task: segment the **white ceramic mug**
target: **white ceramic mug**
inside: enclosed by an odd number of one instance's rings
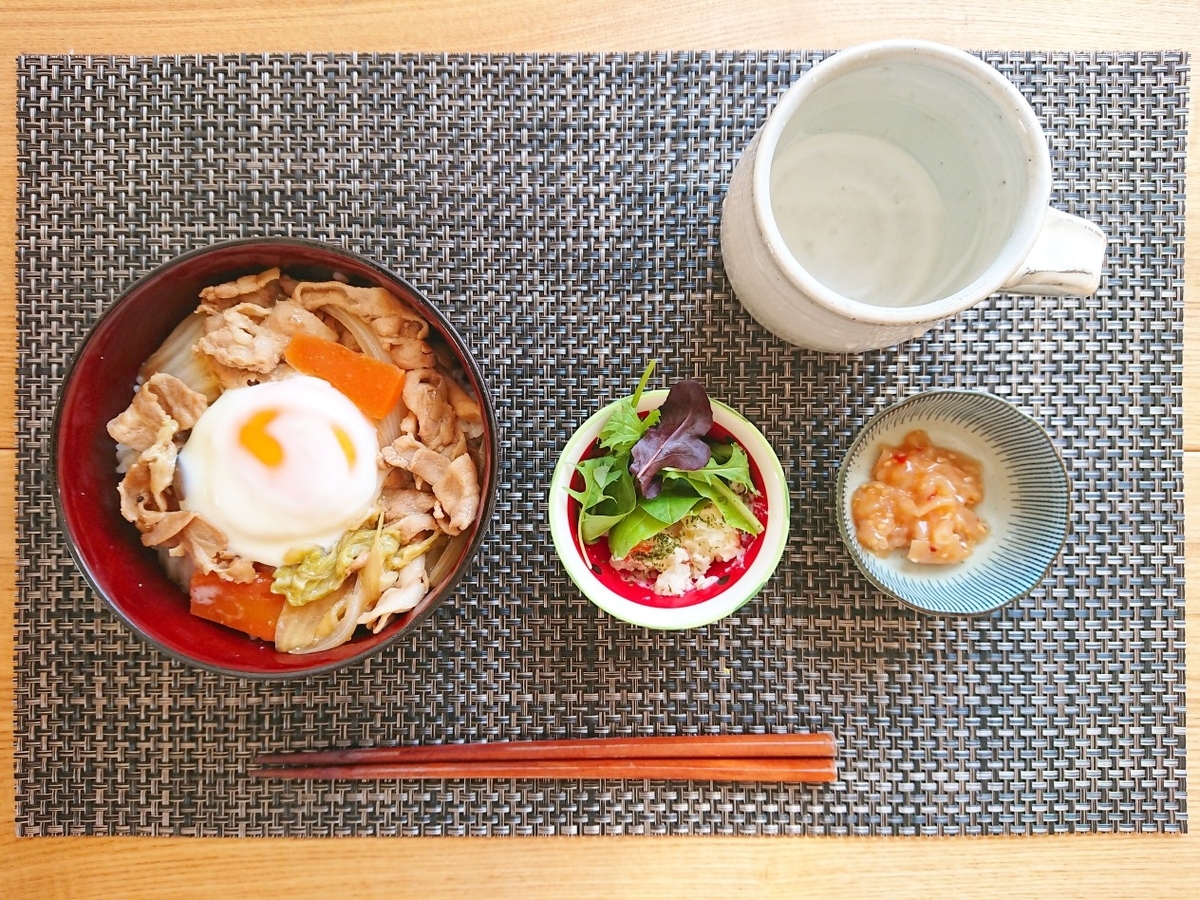
[[[1051,166],[1046,139],[1031,106],[1002,74],[978,58],[954,48],[922,41],[886,41],[844,49],[816,65],[785,93],[735,167],[722,212],[721,242],[726,272],[741,304],[767,329],[799,346],[825,351],[848,352],[887,347],[922,334],[934,325],[997,292],[1085,296],[1097,290],[1105,252],[1105,236],[1095,224],[1050,208]]]

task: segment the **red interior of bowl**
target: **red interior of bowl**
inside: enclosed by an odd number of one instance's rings
[[[751,478],[759,494],[749,505],[765,529],[751,539],[741,557],[734,561],[714,563],[707,573],[717,579],[713,584],[678,595],[658,595],[648,588],[631,581],[626,574],[612,567],[607,541],[604,537],[592,544],[581,545],[578,530],[578,522],[581,506],[573,497],[568,500],[568,511],[575,547],[594,575],[604,586],[621,597],[635,603],[658,608],[679,608],[693,606],[706,601],[722,593],[744,575],[759,553],[768,520],[768,512],[762,475],[754,459],[748,454]],[[714,423],[707,437],[717,442],[737,442],[726,429]],[[586,460],[601,451],[597,440],[589,446],[581,458]],[[583,477],[576,471],[571,486],[573,490],[582,491],[584,487]]]
[[[134,285],[103,316],[77,354],[63,387],[55,425],[54,469],[61,519],[74,555],[86,578],[125,621],[145,638],[175,656],[218,671],[251,677],[310,674],[363,658],[412,627],[448,595],[486,532],[495,501],[496,427],[492,407],[476,366],[468,361],[466,373],[484,409],[484,438],[492,463],[480,473],[482,500],[477,532],[460,548],[463,560],[419,608],[393,622],[379,634],[357,637],[352,642],[322,653],[292,655],[277,652],[273,646],[189,614],[187,596],[165,576],[154,552],[142,546],[137,530],[119,514],[115,446],[105,426],[130,403],[140,364],[197,304],[201,288],[276,266],[297,277],[326,280],[335,272],[354,282],[383,285],[420,310],[446,342],[467,356],[455,331],[413,288],[378,267],[333,248],[306,241],[265,239],[233,242],[182,256]]]

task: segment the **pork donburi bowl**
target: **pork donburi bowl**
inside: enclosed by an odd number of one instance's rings
[[[73,552],[93,587],[145,638],[178,656],[221,671],[260,675],[320,670],[360,658],[411,629],[449,595],[483,538],[494,502],[497,447],[494,414],[478,367],[447,318],[408,283],[367,261],[323,245],[289,239],[229,243],[182,257],[133,286],[101,319],[80,352],[65,385],[56,425],[56,472],[60,507]]]

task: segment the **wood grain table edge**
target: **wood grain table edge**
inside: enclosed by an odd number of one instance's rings
[[[0,806],[0,897],[261,897],[263,884],[286,896],[389,896],[418,889],[431,896],[455,896],[482,888],[492,897],[562,896],[561,879],[569,876],[572,896],[620,896],[635,889],[645,896],[818,896],[926,897],[946,892],[965,897],[1189,897],[1200,883],[1200,846],[1189,835],[1097,835],[1003,838],[806,838],[660,837],[253,839],[15,837],[13,766],[13,619],[16,578],[15,521],[15,245],[16,193],[15,60],[20,53],[176,53],[293,50],[561,51],[803,46],[832,48],[903,33],[972,48],[1178,48],[1200,53],[1200,17],[1192,2],[1014,2],[990,8],[971,2],[896,2],[884,12],[876,3],[833,0],[792,5],[754,0],[742,3],[610,2],[603,20],[589,19],[581,0],[451,0],[442,4],[367,2],[350,5],[330,0],[286,4],[214,2],[89,4],[80,1],[7,3],[0,38],[0,222],[0,271],[0,366],[5,373],[0,403],[6,529],[0,547],[0,582],[7,625],[0,632],[0,657],[10,661],[0,683],[0,706],[9,711],[0,724]],[[1187,207],[1184,409],[1185,485],[1200,484],[1200,421],[1195,400],[1200,354],[1197,340],[1200,203]],[[1186,559],[1200,559],[1200,520],[1187,504]],[[1198,140],[1189,141],[1188,170],[1200,173]],[[1188,696],[1187,717],[1196,722],[1197,700]],[[1195,129],[1195,88],[1188,123]]]

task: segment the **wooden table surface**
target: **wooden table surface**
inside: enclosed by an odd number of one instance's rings
[[[828,897],[1200,897],[1200,837],[1159,835],[980,838],[422,838],[336,839],[16,838],[14,833],[12,619],[15,590],[15,370],[16,56],[25,53],[125,54],[290,51],[575,51],[742,48],[834,48],[887,37],[919,37],[972,49],[1181,49],[1200,56],[1200,4],[1195,0],[1021,0],[957,2],[938,0],[592,0],[196,0],[39,2],[8,0],[0,4],[0,262],[0,358],[7,384],[0,397],[5,522],[0,553],[0,605],[7,623],[0,631],[0,656],[7,660],[0,691],[0,898],[204,896],[213,898],[407,896],[570,897],[672,896]],[[1200,421],[1197,416],[1197,312],[1200,308],[1200,203],[1190,204],[1186,226],[1185,483],[1200,484]],[[1200,519],[1188,508],[1187,560],[1197,560]],[[1200,173],[1194,96],[1188,170]],[[1190,722],[1200,709],[1194,697],[1187,702]]]

